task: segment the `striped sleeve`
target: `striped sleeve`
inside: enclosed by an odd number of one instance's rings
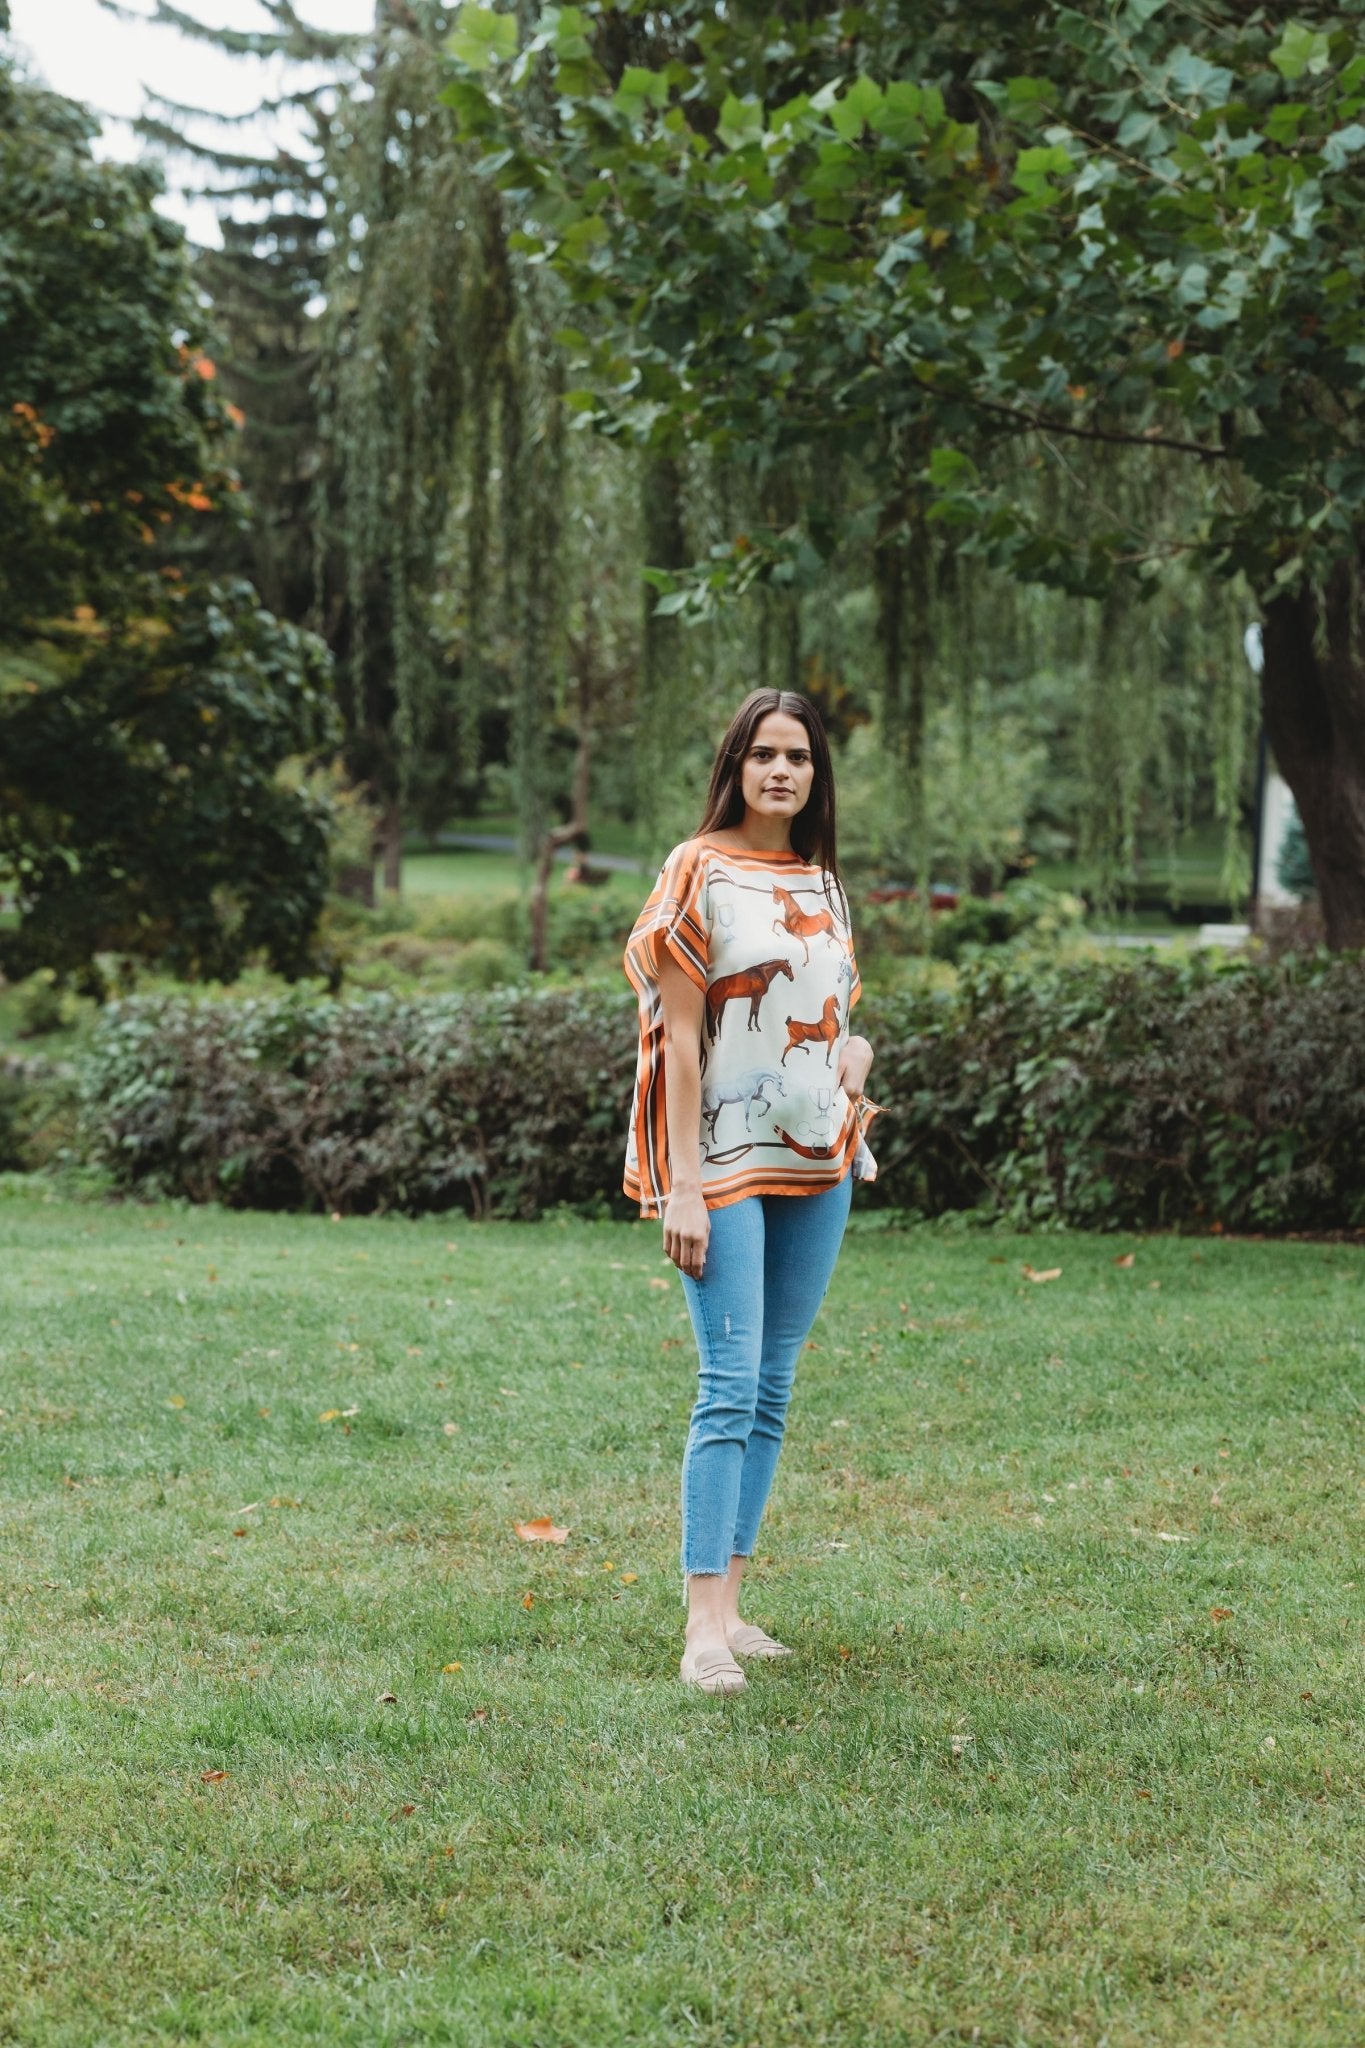
[[[657,993],[659,974],[665,955],[670,956],[702,991],[706,990],[709,961],[709,938],[703,903],[705,873],[701,850],[693,840],[677,846],[668,858],[629,936],[624,961],[626,974],[638,996],[644,999]]]

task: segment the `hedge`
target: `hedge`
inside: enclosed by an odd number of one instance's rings
[[[872,1131],[882,1173],[865,1198],[931,1216],[958,1210],[1033,1225],[1337,1229],[1365,1226],[1365,968],[1358,959],[1322,955],[1270,964],[1198,954],[1180,963],[1145,958],[1046,966],[994,959],[963,968],[952,990],[867,998],[857,1019],[878,1050],[871,1092],[888,1110]],[[125,1189],[259,1207],[424,1211],[464,1206],[480,1214],[531,1217],[560,1202],[598,1210],[617,1203],[634,1059],[634,1006],[627,993],[585,986],[570,990],[340,1002],[319,997],[217,1004],[168,999],[117,1002],[101,1019],[82,1076],[82,1125],[87,1156]]]

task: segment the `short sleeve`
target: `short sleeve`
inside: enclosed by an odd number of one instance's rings
[[[657,992],[659,974],[665,954],[672,958],[703,993],[707,987],[710,947],[705,908],[705,862],[697,841],[686,841],[669,855],[628,939],[624,960],[626,975],[640,997]]]

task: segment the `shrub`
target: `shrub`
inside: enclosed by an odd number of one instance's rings
[[[1024,1224],[1312,1229],[1365,1225],[1365,963],[1326,955],[1267,963],[1202,954],[1187,960],[1074,961],[1043,969],[996,950],[968,963],[948,988],[936,977],[860,1006],[856,1019],[878,1050],[872,1092],[889,1110],[872,1131],[881,1170],[866,1199],[932,1215],[956,1210]],[[559,1201],[594,1207],[617,1200],[635,1055],[634,1005],[618,987],[336,1001],[308,996],[230,1004],[153,998],[113,1004],[98,1025],[81,1084],[88,1156],[122,1187],[248,1206],[420,1211],[465,1205],[480,1213],[531,1217]]]
[[[599,1205],[604,1194],[619,1189],[634,1057],[633,1003],[627,992],[504,990],[484,996],[368,997],[344,1004],[317,996],[224,1005],[149,998],[112,1005],[98,1024],[83,1078],[84,1129],[92,1157],[124,1188],[248,1206],[420,1212],[467,1205],[477,1213],[531,1216],[558,1202]]]
[[[1365,968],[1360,959],[1322,955],[1267,963],[1197,953],[1186,961],[1073,962],[1045,971],[987,955],[962,970],[953,992],[909,992],[886,999],[865,1028],[879,1049],[874,1094],[896,1110],[873,1127],[882,1198],[931,1214],[968,1208],[1030,1224],[1051,1220],[1100,1228],[1219,1223],[1228,1228],[1333,1228],[1365,1224]]]
[[[34,1056],[24,1057],[0,1056],[0,1172],[32,1172],[57,1163],[74,1146],[77,1136],[78,1091],[75,1068],[71,1064]]]

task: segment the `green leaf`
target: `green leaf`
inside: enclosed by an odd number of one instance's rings
[[[907,81],[893,81],[885,90],[880,104],[869,116],[869,126],[893,147],[902,148],[919,143],[924,139],[923,95],[917,86]]]
[[[626,68],[613,98],[616,104],[630,111],[636,111],[646,103],[659,107],[666,105],[668,97],[668,82],[661,72],[633,66]]]
[[[497,13],[494,9],[474,4],[474,0],[465,0],[458,13],[455,27],[445,44],[449,53],[468,68],[477,71],[485,70],[495,63],[508,61],[515,56],[517,48],[517,28],[513,15]]]
[[[1278,143],[1291,143],[1297,138],[1302,121],[1309,110],[1306,102],[1284,102],[1272,108],[1264,123],[1264,132],[1268,140]]]
[[[1327,164],[1334,170],[1343,169],[1349,158],[1365,147],[1365,127],[1358,123],[1353,123],[1331,135],[1324,146],[1323,155]]]
[[[931,451],[929,466],[929,479],[934,488],[945,491],[970,489],[980,482],[980,477],[976,464],[963,450],[950,447],[937,447]]]
[[[1050,179],[1053,175],[1066,176],[1073,168],[1072,160],[1067,150],[1058,144],[1022,150],[1016,162],[1014,181],[1019,190],[1032,196],[1041,196],[1050,192]]]
[[[1290,24],[1285,30],[1278,46],[1271,54],[1271,61],[1286,80],[1292,82],[1303,76],[1305,72],[1319,74],[1327,69],[1330,59],[1329,39],[1326,33],[1313,31],[1300,24]]]
[[[763,109],[759,102],[751,97],[742,100],[731,94],[727,94],[722,104],[717,132],[722,143],[730,150],[738,150],[757,142],[763,133]]]
[[[831,110],[831,121],[837,132],[847,141],[855,141],[881,106],[883,97],[881,88],[872,79],[860,75]]]
[[[573,5],[547,9],[544,19],[557,58],[564,62],[582,61],[591,56],[591,48],[587,33],[588,21],[585,11]]]

